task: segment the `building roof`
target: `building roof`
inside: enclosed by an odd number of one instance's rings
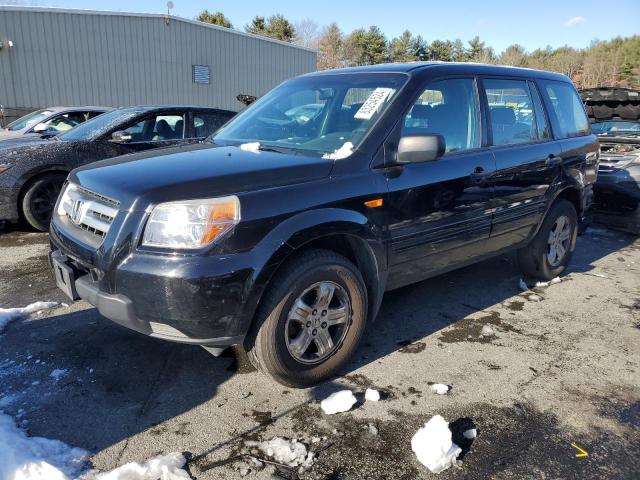
[[[223,27],[199,21],[166,14],[127,12],[99,10],[79,9],[72,9],[52,7],[41,7],[0,5],[0,11],[38,12],[51,13],[60,13],[85,15],[123,16],[145,18],[156,18],[190,24],[202,28],[208,28],[228,33],[252,38],[267,42],[275,43],[288,47],[313,52],[317,52],[317,50],[288,42],[249,33],[238,30]]]

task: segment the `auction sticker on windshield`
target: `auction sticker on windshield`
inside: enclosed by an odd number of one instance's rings
[[[395,90],[391,88],[377,87],[371,94],[356,113],[353,117],[357,119],[370,120],[380,107]]]

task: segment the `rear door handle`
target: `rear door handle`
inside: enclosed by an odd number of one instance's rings
[[[546,159],[545,164],[546,165],[551,167],[559,165],[562,163],[562,157],[553,155],[551,155]]]

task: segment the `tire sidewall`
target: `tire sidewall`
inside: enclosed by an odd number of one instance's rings
[[[61,174],[51,173],[50,174],[46,174],[34,180],[27,188],[22,198],[21,205],[21,212],[24,219],[30,226],[40,231],[46,231],[48,228],[48,223],[46,224],[42,223],[39,219],[35,218],[31,212],[31,205],[34,195],[45,185],[53,183],[60,184],[60,188],[64,183],[65,175]],[[55,207],[55,202],[51,207],[52,211]]]
[[[536,248],[541,275],[545,278],[550,279],[554,278],[561,274],[567,267],[575,250],[578,230],[577,218],[577,214],[573,205],[566,201],[562,201],[554,205],[545,219],[536,240]],[[548,238],[551,230],[557,219],[562,215],[566,216],[571,221],[571,239],[568,250],[559,265],[553,266],[549,263],[547,253]]]
[[[359,273],[346,265],[328,263],[291,276],[283,287],[286,292],[261,327],[262,333],[258,341],[273,342],[272,345],[261,345],[263,351],[270,351],[272,359],[267,368],[272,375],[280,381],[290,379],[292,386],[307,386],[312,385],[334,374],[349,358],[357,348],[365,326],[367,314],[367,296],[363,280]],[[288,314],[293,304],[302,292],[314,284],[323,281],[330,281],[342,286],[348,294],[351,305],[351,319],[347,333],[334,353],[321,363],[309,364],[298,362],[288,351],[285,338],[285,330]]]

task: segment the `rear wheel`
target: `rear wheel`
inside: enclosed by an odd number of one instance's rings
[[[365,326],[367,313],[367,294],[363,279],[357,268],[347,258],[330,251],[313,249],[295,259],[274,279],[257,315],[256,322],[247,338],[246,345],[250,359],[257,368],[284,385],[302,388],[310,386],[334,375],[356,350]]]
[[[38,177],[27,185],[21,201],[21,212],[27,223],[37,230],[44,231],[48,229],[54,207],[61,189],[66,177],[66,174],[56,173],[48,173]]]
[[[566,268],[575,249],[577,230],[577,214],[573,204],[566,200],[560,198],[552,206],[547,214],[539,231],[529,245],[518,252],[519,263],[523,273],[532,277],[544,280],[550,280],[561,274]]]

